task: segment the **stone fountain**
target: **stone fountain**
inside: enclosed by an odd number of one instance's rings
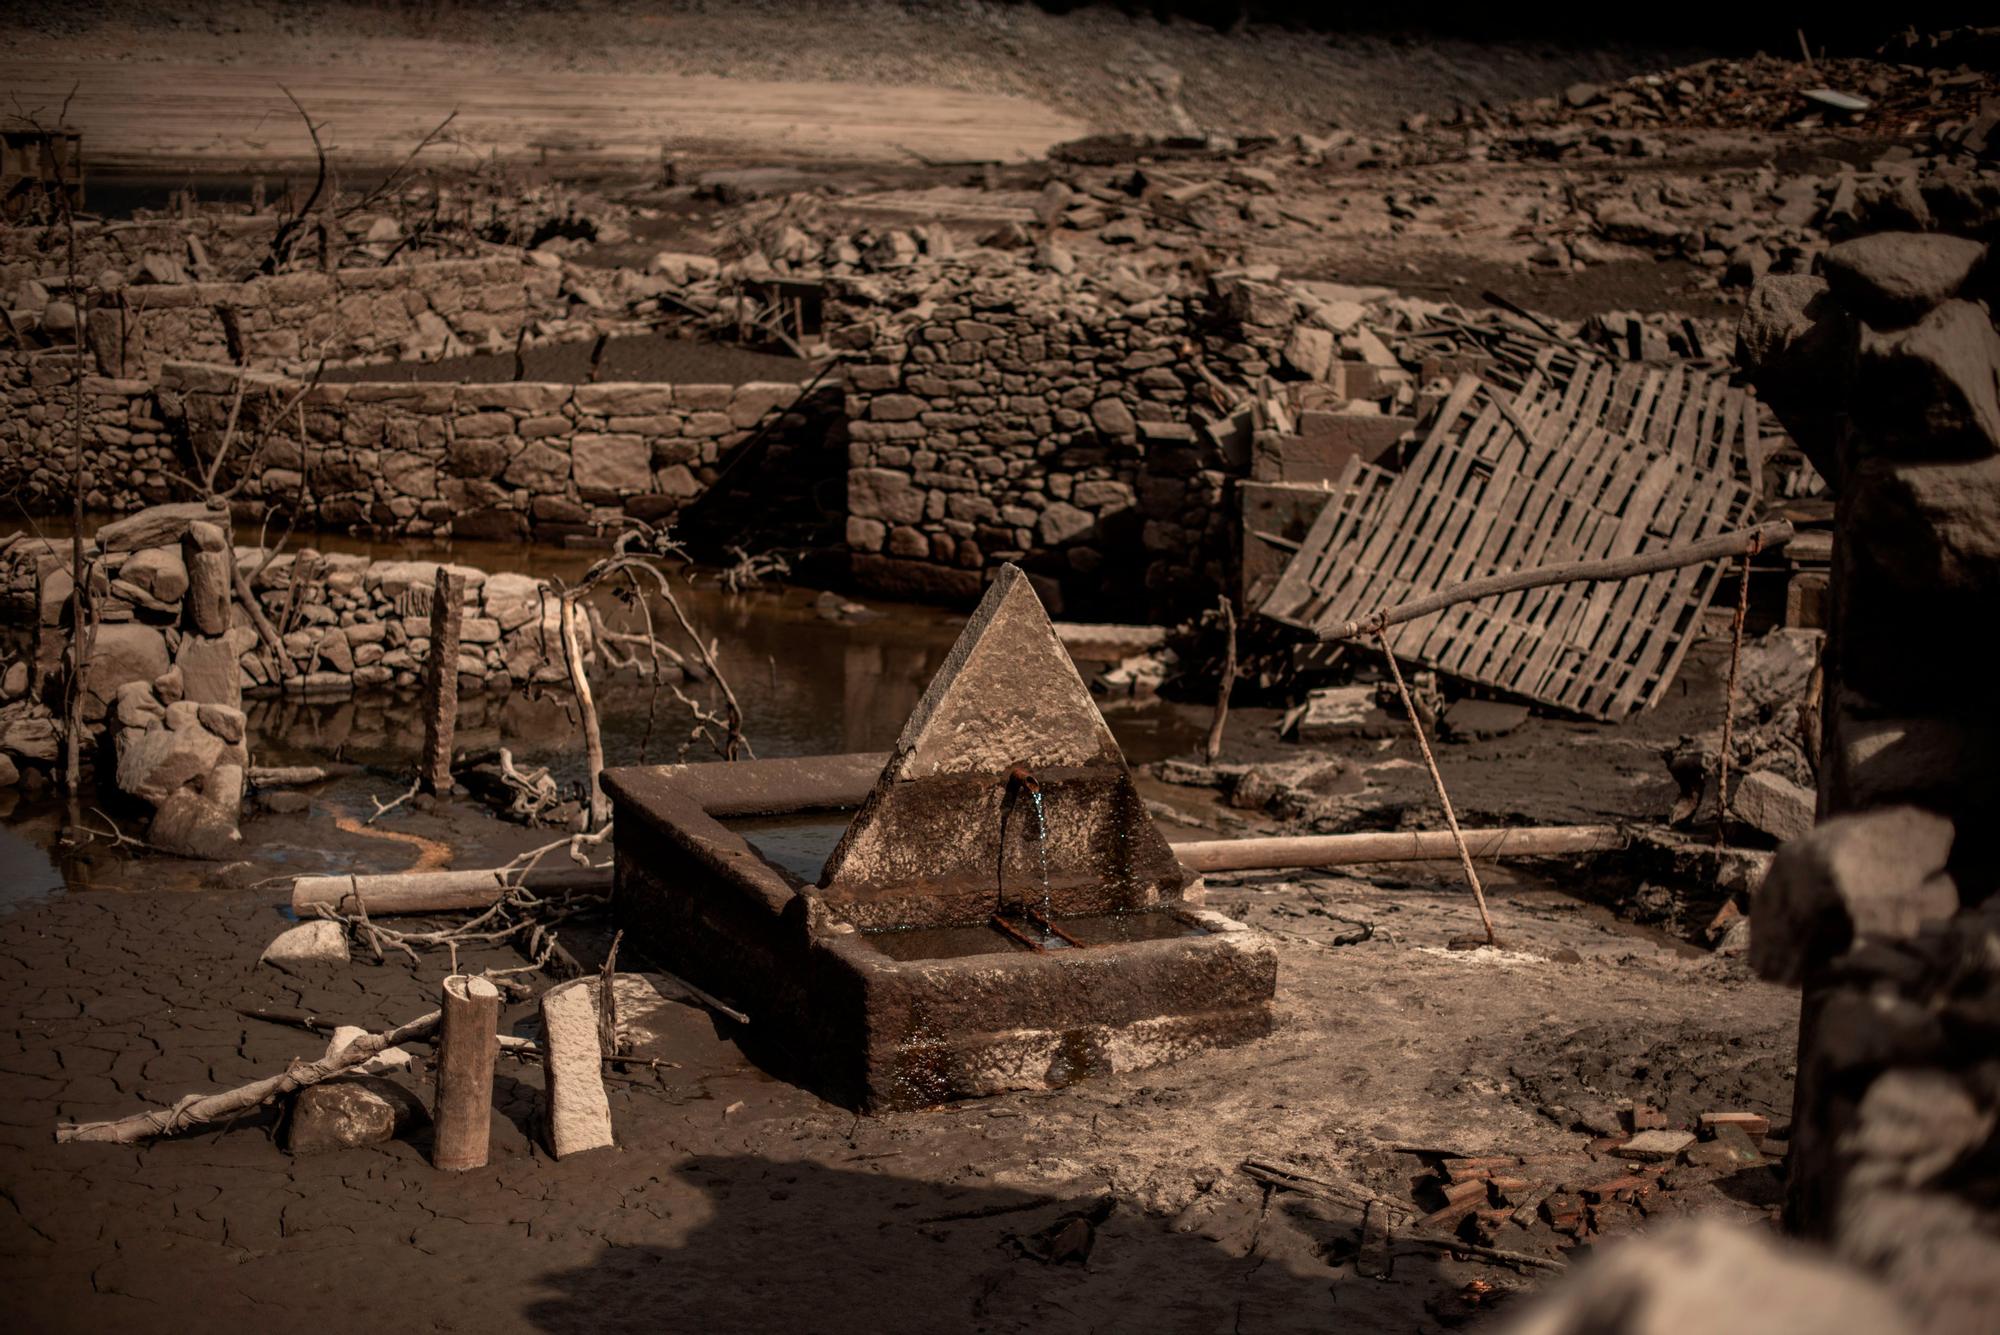
[[[1012,1089],[1058,1087],[1087,1076],[1140,1067],[1268,1033],[1276,972],[1274,953],[1239,924],[1201,907],[1200,882],[1179,864],[1143,807],[1122,754],[1024,574],[1011,565],[1001,570],[888,754],[608,770],[604,781],[616,804],[618,920],[664,965],[750,1015],[738,1038],[772,1071],[864,1110],[909,1107]],[[793,830],[814,818],[839,837],[814,878],[797,859],[772,855],[772,819]]]

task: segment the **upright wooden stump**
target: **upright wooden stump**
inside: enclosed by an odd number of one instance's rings
[[[434,794],[448,794],[453,782],[451,765],[458,703],[458,677],[457,672],[465,582],[463,576],[452,575],[442,564],[437,572],[431,608],[429,656],[426,663],[424,703],[425,739],[420,775],[422,791]]]
[[[578,979],[550,989],[541,996],[542,1044],[544,1054],[549,1146],[557,1159],[614,1144],[607,1096],[603,1083],[596,979]]]
[[[434,1121],[433,1166],[449,1171],[481,1167],[487,1162],[492,1108],[492,1093],[501,994],[491,982],[477,976],[453,975],[443,982]]]

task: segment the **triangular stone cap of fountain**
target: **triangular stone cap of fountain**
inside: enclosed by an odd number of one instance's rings
[[[1116,742],[1028,579],[1018,566],[1004,564],[907,721],[883,777],[904,780],[947,774],[1004,774],[1018,764],[1031,769],[1124,764]]]
[[[1003,566],[910,716],[877,783],[826,864],[819,885],[878,896],[896,886],[909,893],[893,896],[914,910],[910,897],[992,897],[996,866],[1007,884],[1017,885],[1032,850],[1017,822],[1005,845],[1010,770],[1022,766],[1044,784],[1062,787],[1062,798],[1051,797],[1048,872],[1060,885],[1066,876],[1128,887],[1145,900],[1178,893],[1184,874],[1137,796],[1122,753],[1024,572],[1011,564]]]

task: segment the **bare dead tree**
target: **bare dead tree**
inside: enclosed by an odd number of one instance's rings
[[[300,205],[282,215],[261,269],[272,274],[292,266],[299,244],[310,230],[317,229],[321,236],[319,261],[324,269],[332,267],[334,256],[334,235],[344,220],[375,206],[391,196],[406,181],[419,156],[435,145],[448,139],[447,132],[459,112],[455,109],[420,139],[397,165],[372,187],[343,203],[340,198],[337,170],[331,154],[321,135],[328,122],[317,122],[288,88],[278,85],[305,125],[317,159],[314,185]],[[411,242],[409,235],[382,262],[386,263]]]
[[[607,585],[638,606],[644,630],[595,639],[602,659],[616,666],[629,666],[652,675],[655,695],[666,680],[664,666],[683,667],[687,660],[658,638],[648,596],[657,597],[671,612],[680,629],[692,643],[701,668],[722,699],[722,712],[716,713],[688,695],[677,682],[668,687],[676,700],[690,713],[692,736],[705,737],[717,754],[728,760],[755,755],[743,731],[741,706],[716,660],[715,647],[694,628],[662,562],[685,554],[660,532],[640,523],[618,537],[612,555],[593,564],[575,584],[553,583],[544,594],[543,652],[551,652],[547,643],[548,599],[553,597],[559,648],[577,704],[585,742],[591,827],[600,830],[608,825],[612,813],[600,783],[604,759],[601,731],[579,629],[586,622],[600,635],[604,621],[585,600]],[[621,662],[615,655],[614,642],[638,647]]]

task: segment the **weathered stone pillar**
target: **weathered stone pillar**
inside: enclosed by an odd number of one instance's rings
[[[2000,336],[1991,317],[2000,278],[1986,242],[2000,231],[2000,199],[1975,179],[1934,178],[1884,196],[1878,213],[1935,230],[1883,232],[1842,242],[1824,256],[1822,276],[1767,278],[1753,294],[1738,349],[1760,392],[1833,487],[1837,502],[1818,827],[1782,848],[1753,904],[1753,961],[1766,976],[1803,986],[1799,1065],[1788,1175],[1787,1224],[1885,1276],[1934,1330],[1974,1328],[2000,1309],[2000,1156],[2000,896],[2000,706],[1981,632],[2000,604]]]

